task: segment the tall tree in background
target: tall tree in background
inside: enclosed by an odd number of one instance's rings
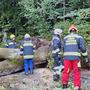
[[[19,0],[0,0],[0,28],[5,28],[9,29],[12,28],[17,28],[20,22],[20,9],[18,5],[18,1],[21,1]]]
[[[55,23],[56,23],[61,20],[60,19],[60,18],[71,11],[72,11],[84,8],[89,8],[90,6],[90,0],[0,0],[0,28],[6,28],[10,29],[11,28],[15,28],[18,32],[19,34],[23,34],[27,32],[28,32],[32,35],[37,35],[44,36],[48,35],[50,32],[54,27]],[[46,35],[45,34],[46,32]]]
[[[28,22],[24,25],[28,32],[31,31],[29,32],[33,35],[37,35],[35,34],[40,35],[44,34],[42,33],[46,34],[43,32],[50,32],[47,30],[51,30],[56,22],[57,22],[58,16],[62,16],[63,15],[63,11],[64,11],[63,5],[65,2],[65,0],[21,0],[19,4],[22,8],[22,12],[25,18],[26,17],[28,20]]]
[[[76,10],[84,8],[89,8],[90,6],[90,0],[69,0],[68,3],[71,9],[72,10]]]

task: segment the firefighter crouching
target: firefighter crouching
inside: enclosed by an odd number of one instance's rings
[[[10,36],[10,40],[7,40],[6,44],[4,45],[8,48],[12,48],[16,49],[17,47],[16,38],[14,34],[11,34]]]

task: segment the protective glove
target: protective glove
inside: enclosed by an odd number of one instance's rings
[[[20,51],[20,55],[23,56],[23,51]]]
[[[83,63],[84,62],[86,65],[89,61],[89,58],[88,57],[84,57]]]

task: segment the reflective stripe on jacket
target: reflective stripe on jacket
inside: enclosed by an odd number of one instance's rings
[[[57,35],[53,35],[52,41],[51,42],[52,50],[52,54],[61,54],[61,51],[60,53],[61,49],[61,40],[59,36]]]
[[[64,38],[64,60],[80,60],[81,53],[81,51],[83,56],[87,56],[86,49],[85,42],[83,38],[84,37],[82,37],[77,34],[72,33],[68,35]]]
[[[4,45],[8,48],[17,48],[17,43],[11,40],[8,40],[6,44]]]
[[[34,50],[35,50],[34,46],[31,41],[31,40],[27,41],[24,41],[23,44],[23,49],[24,59],[32,59],[34,56]]]

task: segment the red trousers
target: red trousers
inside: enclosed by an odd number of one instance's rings
[[[68,84],[69,76],[71,71],[73,70],[73,73],[74,85],[75,86],[81,87],[80,72],[80,71],[78,67],[78,64],[79,60],[64,60],[64,70],[62,74],[62,84]]]

